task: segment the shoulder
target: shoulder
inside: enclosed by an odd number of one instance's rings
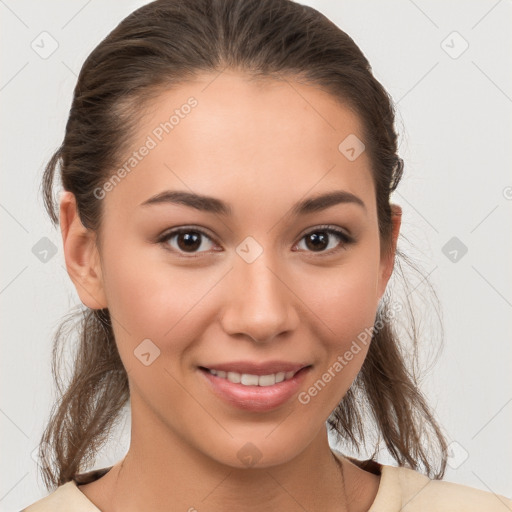
[[[47,496],[39,500],[25,508],[19,512],[68,512],[71,510],[74,512],[99,512],[99,509],[91,502],[87,498],[78,488],[74,481],[69,481],[59,487]]]
[[[19,512],[71,512],[101,512],[87,497],[78,487],[77,484],[88,483],[97,479],[108,471],[111,467],[95,470],[82,474],[76,475],[74,479],[58,487],[47,496],[36,501]]]
[[[375,500],[368,512],[379,512],[395,510],[400,510],[404,512],[483,512],[501,512],[512,511],[512,500],[502,495],[460,484],[441,480],[434,480],[419,472],[406,467],[397,467],[385,465],[381,465],[381,483]]]

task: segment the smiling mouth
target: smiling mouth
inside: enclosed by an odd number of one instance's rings
[[[311,364],[300,364],[277,361],[268,361],[264,363],[240,362],[226,363],[212,363],[210,367],[200,366],[196,367],[206,380],[207,388],[223,401],[233,407],[251,412],[263,413],[274,410],[286,403],[298,392],[308,373],[313,368]]]
[[[298,372],[302,371],[305,367],[295,371],[271,373],[266,375],[258,375],[247,373],[240,373],[232,371],[227,372],[219,370],[202,367],[200,367],[201,370],[206,371],[213,375],[222,379],[225,379],[235,384],[241,384],[245,386],[259,386],[263,387],[270,386],[292,379]]]

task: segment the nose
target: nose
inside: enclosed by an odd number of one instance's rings
[[[221,323],[225,332],[233,336],[245,336],[258,343],[267,343],[272,341],[280,335],[291,332],[297,327],[299,320],[299,315],[296,309],[297,299],[286,276],[284,271],[271,262],[264,251],[254,262],[248,263],[241,258],[236,258],[234,265],[226,280],[226,301]]]

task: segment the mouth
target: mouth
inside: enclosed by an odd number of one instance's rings
[[[298,372],[293,371],[272,373],[264,375],[257,375],[248,373],[228,372],[215,369],[203,368],[200,369],[207,371],[211,374],[224,379],[236,384],[241,384],[245,386],[260,386],[262,387],[271,386],[290,379]]]
[[[216,396],[231,405],[242,409],[261,412],[274,409],[286,402],[295,394],[303,381],[306,373],[311,369],[312,365],[281,363],[277,362],[264,365],[257,365],[250,363],[228,364],[217,364],[210,367],[200,366],[198,368],[209,384],[209,388]]]

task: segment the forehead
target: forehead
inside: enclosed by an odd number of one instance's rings
[[[219,74],[198,75],[194,80],[161,93],[149,103],[146,113],[137,128],[131,150],[119,167],[124,169],[123,177],[107,196],[107,204],[118,209],[135,207],[149,197],[165,189],[177,189],[221,197],[227,202],[241,201],[249,205],[251,201],[272,203],[327,190],[336,187],[370,198],[373,191],[368,155],[364,152],[352,162],[340,149],[340,144],[350,136],[363,141],[362,127],[356,114],[325,91],[287,78],[282,80],[268,79],[250,80],[248,76],[236,72],[226,71]]]

